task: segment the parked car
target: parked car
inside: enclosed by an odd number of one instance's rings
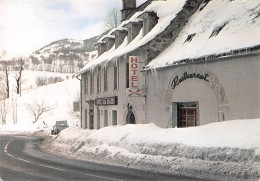
[[[68,120],[63,120],[61,121],[56,121],[55,125],[53,126],[53,130],[51,130],[51,134],[53,135],[57,134],[64,129],[69,127],[67,121]]]

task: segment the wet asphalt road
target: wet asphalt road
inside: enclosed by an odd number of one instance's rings
[[[68,181],[66,180],[75,181],[83,180],[96,181],[115,181],[134,180],[138,181],[153,180],[161,180],[159,181],[167,180],[180,181],[197,180],[184,177],[152,173],[133,169],[99,164],[83,161],[73,160],[56,156],[46,153],[39,149],[39,145],[42,139],[37,138],[22,136],[0,135],[0,181]]]

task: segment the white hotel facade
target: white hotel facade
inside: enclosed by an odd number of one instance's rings
[[[111,125],[138,124],[154,123],[163,128],[198,126],[214,122],[238,119],[260,118],[260,31],[256,31],[260,26],[259,7],[255,1],[248,1],[247,3],[224,0],[208,1],[197,0],[163,1],[155,1],[149,0],[137,8],[135,0],[123,0],[122,23],[116,28],[112,30],[97,43],[99,57],[87,64],[78,74],[81,78],[81,127],[91,129],[97,129]],[[223,9],[228,5],[239,10],[233,13],[226,13],[229,9]],[[248,5],[254,11],[244,8]]]

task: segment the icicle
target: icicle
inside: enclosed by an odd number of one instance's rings
[[[104,69],[105,72],[107,70],[107,66],[108,66],[106,61],[103,65]]]
[[[156,82],[156,90],[155,95],[158,95],[159,85],[158,81],[159,83],[158,78],[158,74],[156,68],[155,68],[151,69],[151,71],[152,75]]]
[[[152,68],[151,70],[153,78],[156,79],[158,79],[158,76],[156,68]]]

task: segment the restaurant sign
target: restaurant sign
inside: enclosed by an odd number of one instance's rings
[[[118,97],[116,96],[112,97],[102,98],[96,98],[95,101],[95,105],[98,106],[102,106],[113,105],[117,105],[118,101]]]
[[[128,96],[141,96],[141,91],[138,86],[139,82],[139,71],[140,73],[139,57],[137,56],[130,56],[129,59],[129,83]]]
[[[173,78],[170,84],[171,84],[171,88],[174,89],[175,89],[177,85],[178,85],[182,82],[188,79],[190,79],[195,78],[200,79],[204,81],[209,82],[208,78],[209,76],[209,74],[192,73],[190,73],[184,72],[182,76],[180,77],[177,75]]]

